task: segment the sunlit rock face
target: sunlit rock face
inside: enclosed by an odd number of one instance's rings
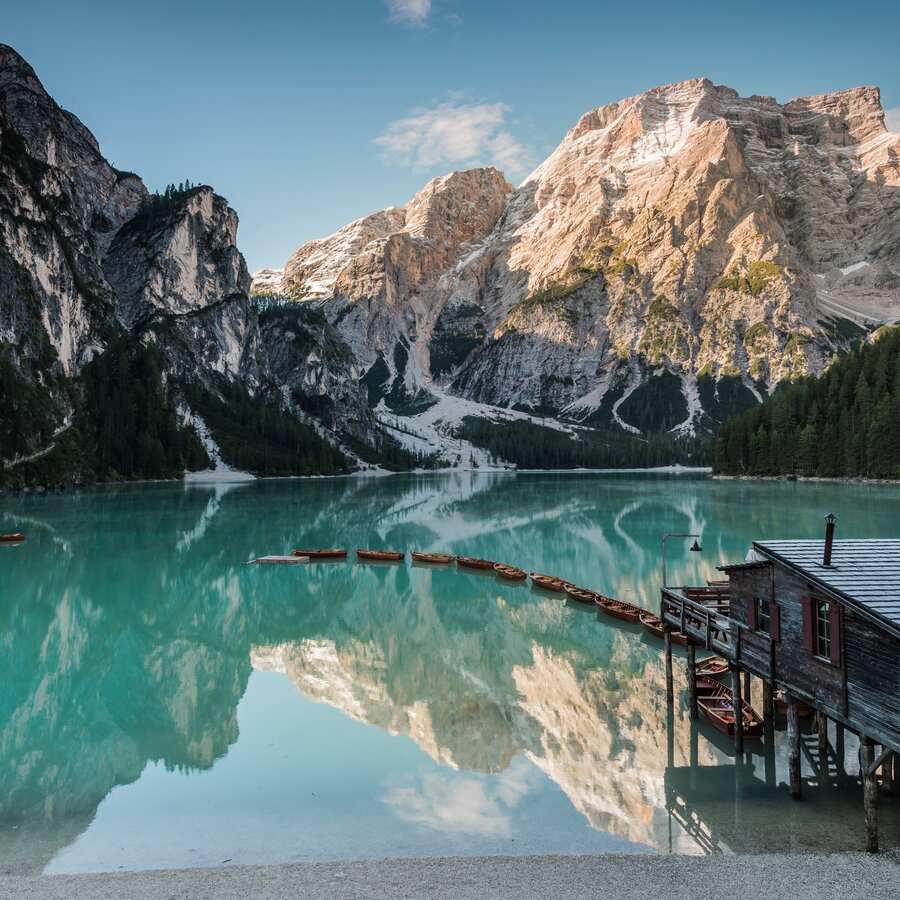
[[[574,805],[596,828],[642,844],[660,848],[668,847],[669,833],[665,797],[664,774],[667,763],[667,730],[665,701],[658,688],[660,674],[656,660],[625,680],[619,677],[616,666],[577,672],[569,661],[535,645],[533,665],[514,669],[515,684],[522,696],[522,708],[539,723],[541,747],[539,752],[528,754],[535,764],[563,789]],[[687,766],[690,723],[678,713],[674,720],[672,765]],[[694,843],[677,829],[677,852],[697,852]],[[716,758],[707,751],[699,764],[715,764]],[[613,653],[627,652],[624,640]]]
[[[408,395],[440,385],[452,393],[493,404],[556,409],[578,416],[603,411],[654,374],[669,371],[681,378],[689,430],[696,427],[718,395],[698,388],[697,378],[731,379],[750,401],[786,378],[822,369],[843,340],[833,321],[897,321],[900,313],[900,136],[887,132],[877,88],[863,88],[780,103],[769,97],[742,98],[732,89],[697,79],[655,89],[585,114],[553,153],[514,192],[492,170],[474,170],[434,181],[406,207],[385,210],[300,249],[286,265],[283,288],[296,299],[318,301],[367,369],[383,357],[376,377],[389,385],[399,374]]]

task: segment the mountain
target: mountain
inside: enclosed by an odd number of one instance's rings
[[[783,389],[747,413],[722,425],[717,431],[712,450],[714,469],[721,474],[738,475],[900,478],[900,326],[876,330],[873,343],[837,361],[824,376],[805,378]]]
[[[249,297],[249,274],[236,244],[238,216],[209,186],[178,185],[152,196],[137,175],[112,168],[84,124],[53,102],[28,64],[12,49],[0,47],[0,487],[140,477],[169,477],[216,462],[266,474],[332,473],[350,470],[356,457],[342,446],[346,439],[376,454],[385,442],[366,403],[366,390],[351,359],[330,325],[312,311],[301,309],[266,319]]]
[[[868,339],[872,327],[900,319],[900,136],[886,132],[877,88],[865,88],[779,103],[768,97],[746,97],[702,79],[659,88],[585,114],[558,147],[517,189],[492,167],[434,178],[403,207],[388,207],[298,249],[281,269],[264,269],[251,280],[237,245],[237,214],[210,186],[181,184],[152,195],[137,175],[110,166],[87,127],[49,97],[32,69],[14,50],[0,44],[0,488],[180,476],[187,470],[234,468],[261,475],[341,473],[362,467],[621,466],[702,461],[715,424],[755,405],[783,381],[825,371],[835,356]]]
[[[742,98],[732,89],[698,79],[652,90],[585,114],[552,154],[516,190],[494,169],[476,169],[433,180],[407,205],[378,212],[297,250],[282,270],[263,270],[251,290],[280,295],[320,309],[353,352],[374,400],[412,418],[407,425],[459,422],[459,408],[498,417],[478,403],[631,432],[695,434],[752,405],[785,380],[823,371],[833,357],[864,337],[871,326],[900,319],[900,135],[887,133],[877,88],[867,87],[780,103],[769,97]]]

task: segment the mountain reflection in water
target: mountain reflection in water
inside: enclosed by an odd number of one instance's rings
[[[337,564],[284,567],[243,566],[244,559],[309,546],[383,547],[445,551],[494,559],[549,573],[655,609],[662,530],[702,533],[702,557],[669,545],[669,570],[675,583],[715,577],[715,565],[741,558],[754,537],[817,537],[821,512],[836,509],[844,537],[896,533],[900,518],[900,489],[888,486],[723,483],[681,476],[469,475],[273,482],[211,487],[156,485],[91,490],[69,495],[5,498],[0,506],[0,527],[27,531],[29,544],[0,555],[0,661],[6,689],[0,697],[0,871],[39,871],[86,831],[112,788],[136,782],[152,763],[177,774],[209,771],[239,743],[238,708],[254,670],[283,673],[302,696],[390,734],[406,735],[438,766],[385,773],[372,797],[384,816],[408,829],[397,852],[416,855],[420,830],[472,838],[455,849],[466,853],[520,835],[522,810],[548,783],[558,787],[589,829],[620,840],[604,847],[708,852],[725,847],[752,850],[818,846],[836,809],[852,817],[839,834],[840,846],[852,846],[862,828],[858,789],[830,787],[797,812],[782,796],[787,756],[781,738],[732,767],[729,750],[704,724],[692,726],[679,704],[670,717],[663,698],[661,645],[642,632],[525,586],[443,568]],[[743,822],[768,823],[751,839],[730,825],[739,809]],[[692,771],[718,790],[697,796]],[[354,855],[370,855],[364,839]]]

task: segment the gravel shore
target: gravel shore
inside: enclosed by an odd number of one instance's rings
[[[338,900],[397,898],[468,900],[512,900],[590,898],[691,900],[711,896],[746,896],[761,900],[801,897],[825,900],[885,900],[900,897],[900,857],[893,853],[874,857],[858,853],[826,855],[778,855],[707,857],[626,855],[496,857],[413,859],[159,871],[68,876],[0,877],[0,897],[38,900],[98,900],[102,898],[156,900],[179,898],[219,900],[258,898],[300,898]]]

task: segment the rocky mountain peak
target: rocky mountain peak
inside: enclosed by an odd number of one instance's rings
[[[785,105],[785,112],[801,120],[810,116],[820,116],[825,119],[819,125],[822,133],[840,134],[844,133],[855,142],[859,143],[886,133],[879,87],[863,86],[838,92],[794,99]]]

